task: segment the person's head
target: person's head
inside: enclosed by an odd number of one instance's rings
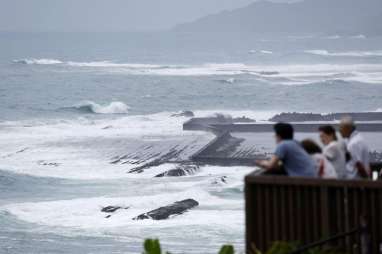
[[[321,142],[325,145],[327,145],[333,141],[337,140],[336,131],[333,126],[329,125],[324,125],[326,126],[320,126],[319,129],[319,134]]]
[[[276,135],[276,139],[277,143],[281,142],[283,140],[292,140],[294,136],[294,131],[292,125],[287,123],[278,123],[274,125],[274,130]]]
[[[319,153],[322,153],[322,149],[312,140],[310,139],[306,139],[301,142],[301,144],[302,146],[307,153],[311,155]]]
[[[345,117],[341,119],[339,127],[339,130],[343,138],[349,138],[354,131],[355,131],[356,127],[354,122],[352,118],[350,117]]]

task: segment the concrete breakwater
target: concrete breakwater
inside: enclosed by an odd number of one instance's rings
[[[356,121],[382,121],[382,112],[362,112],[336,113],[325,114],[305,113],[298,113],[282,113],[274,116],[268,121],[277,122],[296,122],[319,121],[337,121],[346,116],[350,116]]]
[[[183,124],[183,130],[202,130],[215,132],[226,132],[224,131],[233,132],[271,132],[272,130],[273,123],[278,122],[289,122],[294,123],[294,125],[296,132],[313,132],[317,131],[318,127],[326,123],[331,124],[337,127],[337,123],[342,117],[351,116],[357,123],[358,130],[366,132],[382,132],[382,112],[362,112],[360,113],[337,113],[325,115],[326,114],[300,113],[282,113],[274,116],[266,122],[259,123],[247,117],[235,118],[226,117],[222,116],[202,118],[193,118]]]
[[[269,132],[273,132],[273,123],[279,121],[288,122],[292,122],[297,133],[315,133],[322,124],[331,124],[338,128],[338,123],[334,120],[338,120],[345,116],[352,116],[357,122],[357,129],[362,132],[375,133],[382,133],[382,113],[376,112],[370,113],[340,113],[328,115],[297,113],[284,113],[273,117],[266,122],[260,123],[245,117],[239,118],[221,117],[193,118],[183,124],[183,130],[196,130],[213,132],[216,136],[215,138],[191,157],[191,160],[196,162],[210,164],[230,166],[235,165],[246,165],[253,166],[255,161],[269,156],[269,151],[264,150],[259,143],[259,138],[265,135],[270,136]],[[382,157],[381,153],[373,150],[371,154],[372,161],[381,161]]]

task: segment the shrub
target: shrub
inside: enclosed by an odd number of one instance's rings
[[[289,254],[296,250],[299,246],[295,243],[279,242],[275,242],[268,251],[265,252],[265,254]],[[160,243],[158,239],[146,239],[144,243],[144,250],[143,254],[171,254],[168,252],[162,253]],[[337,249],[332,248],[315,248],[300,254],[345,254]],[[233,254],[235,253],[233,245],[225,245],[220,249],[219,254]],[[251,254],[264,254],[260,251],[254,246]]]

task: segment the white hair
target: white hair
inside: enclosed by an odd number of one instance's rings
[[[348,116],[346,116],[342,118],[340,122],[340,125],[344,126],[348,126],[355,127],[355,123],[352,117]]]

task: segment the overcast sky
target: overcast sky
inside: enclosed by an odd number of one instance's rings
[[[117,31],[152,30],[164,29],[169,28],[177,24],[194,20],[200,17],[227,9],[232,9],[244,6],[256,0],[0,0],[0,31]]]

